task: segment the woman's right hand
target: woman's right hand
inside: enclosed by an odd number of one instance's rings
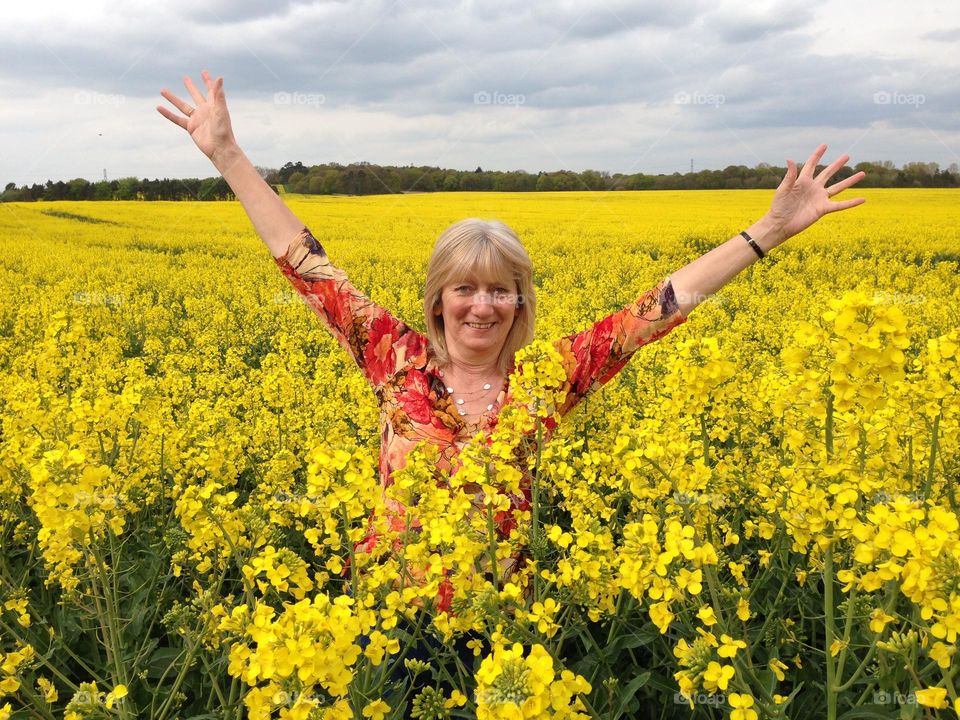
[[[157,106],[158,112],[169,120],[187,131],[199,149],[215,163],[215,156],[237,145],[233,132],[223,90],[223,77],[218,77],[214,82],[207,71],[202,71],[201,76],[209,92],[205,99],[188,75],[184,79],[184,83],[194,102],[192,106],[167,90],[161,90],[161,95],[176,107],[183,115],[176,114],[162,106]]]

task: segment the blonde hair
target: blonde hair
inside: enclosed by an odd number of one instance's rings
[[[530,257],[513,231],[501,221],[469,218],[450,225],[438,238],[429,261],[424,292],[424,309],[429,346],[439,366],[445,366],[450,360],[445,340],[443,316],[434,314],[435,307],[440,303],[443,288],[471,271],[490,277],[511,277],[516,284],[518,295],[517,307],[521,309],[516,315],[497,360],[499,372],[507,373],[513,364],[514,353],[533,340],[536,301]]]

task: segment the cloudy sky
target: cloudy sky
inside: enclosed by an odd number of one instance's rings
[[[432,165],[454,168],[670,172],[764,162],[782,165],[787,157],[802,161],[820,141],[829,143],[828,157],[848,152],[854,160],[960,163],[960,3],[952,1],[856,0],[729,0],[485,0],[460,2],[436,0],[186,0],[110,2],[37,1],[5,4],[0,32],[0,184],[88,178],[210,176],[216,172],[184,132],[155,112],[164,86],[187,98],[181,79],[205,69],[223,77],[237,139],[256,165],[278,167],[287,161]]]

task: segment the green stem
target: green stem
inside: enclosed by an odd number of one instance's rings
[[[853,614],[858,587],[854,586],[847,599],[847,607],[845,617],[845,621],[843,636],[843,646],[837,659],[836,668],[836,679],[839,682],[843,675],[843,670],[848,652],[850,637],[852,632],[853,620]]]
[[[341,512],[344,528],[343,532],[346,539],[346,543],[350,562],[350,582],[352,595],[356,603],[360,603],[357,594],[357,582],[358,574],[356,571],[354,545],[350,536],[349,517],[348,518],[346,507],[342,505]]]
[[[835,685],[835,665],[830,649],[834,638],[835,630],[833,595],[833,581],[834,577],[833,564],[833,548],[832,542],[825,553],[823,574],[824,590],[825,629],[824,651],[826,666],[826,684],[827,720],[836,720],[838,695]]]
[[[530,542],[530,546],[535,549],[540,548],[539,535],[540,489],[540,472],[543,442],[543,430],[542,423],[538,417],[537,422],[537,442],[536,459],[532,483],[531,495],[532,501],[532,518]],[[533,578],[533,601],[537,602],[540,598],[540,586],[539,557],[534,559],[537,564],[536,571]]]
[[[101,628],[106,636],[104,640],[108,654],[108,658],[113,666],[115,681],[114,685],[121,684],[125,686],[129,684],[122,649],[122,632],[119,626],[117,615],[118,610],[115,589],[112,583],[111,573],[107,572],[106,566],[96,548],[96,544],[91,531],[91,550],[96,562],[96,571],[91,573],[91,581],[99,575],[98,579],[102,590],[107,623],[109,628],[109,634],[106,628]],[[118,706],[118,711],[121,717],[125,719],[130,717],[127,702],[120,702]],[[108,529],[111,545],[113,541],[112,531]]]
[[[924,497],[929,499],[933,483],[935,463],[939,447],[939,426],[942,415],[942,399],[940,405],[940,411],[934,421],[932,432],[931,444],[927,472],[924,485]]]
[[[867,668],[875,655],[878,646],[875,640],[870,646],[866,655],[849,679],[835,689],[838,694],[847,691],[860,677]],[[884,612],[890,613],[898,600],[899,588],[895,586],[888,594],[889,600],[884,608]],[[837,682],[840,682],[841,670],[837,671]]]
[[[825,430],[825,445],[828,460],[832,458],[833,452],[834,426],[834,411],[833,404],[834,396],[828,385],[824,391],[827,400]]]
[[[710,451],[710,443],[709,434],[707,429],[706,416],[706,412],[701,412],[699,417],[700,421],[701,438],[703,449],[703,457],[705,466],[711,466]]]

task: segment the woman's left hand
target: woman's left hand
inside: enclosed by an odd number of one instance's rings
[[[812,154],[798,174],[796,164],[791,160],[787,160],[788,170],[777,190],[769,211],[764,218],[778,244],[806,229],[826,214],[850,208],[865,203],[864,197],[834,203],[831,198],[861,180],[866,174],[861,171],[827,187],[827,183],[832,177],[849,159],[848,155],[842,155],[818,174],[814,175],[817,164],[826,150],[827,144],[821,144]]]

